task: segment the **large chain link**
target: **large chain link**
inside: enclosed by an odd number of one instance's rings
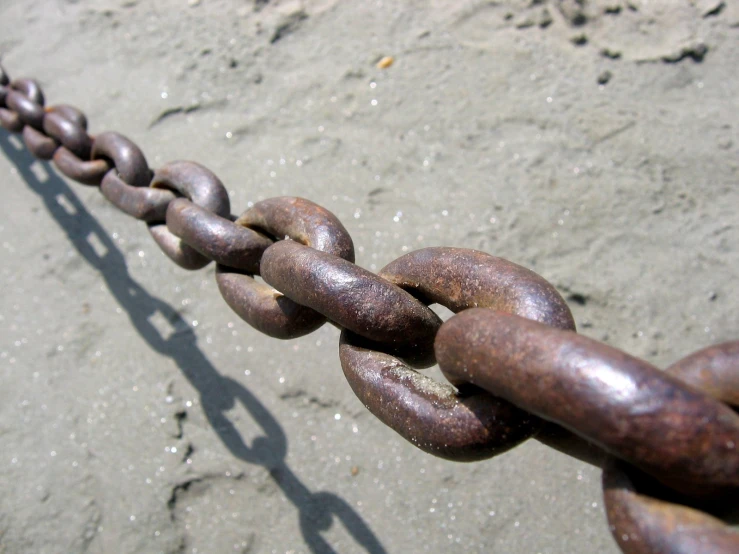
[[[739,479],[739,341],[713,346],[681,360],[664,372],[621,351],[575,333],[575,323],[564,300],[550,283],[528,269],[481,252],[452,248],[429,248],[409,253],[374,274],[354,264],[354,247],[348,232],[331,212],[305,199],[285,197],[263,200],[235,218],[224,185],[212,172],[195,162],[175,161],[152,172],[141,149],[118,133],[87,134],[87,119],[79,109],[65,105],[46,107],[42,88],[32,79],[11,80],[0,66],[0,126],[19,134],[35,157],[52,161],[61,173],[78,182],[99,187],[104,196],[124,212],[147,223],[151,235],[167,256],[184,269],[198,269],[215,260],[218,289],[228,305],[250,325],[270,336],[287,339],[310,333],[328,320],[342,330],[339,351],[342,368],[354,392],[374,415],[420,449],[449,460],[468,461],[487,459],[531,438],[602,466],[605,503],[612,534],[625,553],[680,552],[739,553],[739,533],[720,518],[732,518]],[[437,362],[450,383],[437,382],[415,370]],[[443,324],[427,305],[438,302],[457,314]]]

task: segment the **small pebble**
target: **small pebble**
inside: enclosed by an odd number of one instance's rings
[[[394,62],[394,58],[390,56],[385,56],[377,62],[376,67],[380,69],[385,69],[391,66]]]
[[[599,85],[604,85],[608,83],[612,77],[612,73],[608,70],[606,70],[601,73],[598,77],[597,81]]]

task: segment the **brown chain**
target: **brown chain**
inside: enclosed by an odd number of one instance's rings
[[[328,320],[341,328],[340,353],[342,368],[354,392],[374,415],[422,450],[454,461],[486,460],[532,437],[564,452],[602,466],[605,503],[612,534],[624,553],[739,553],[739,533],[725,522],[738,517],[733,502],[739,487],[739,341],[710,347],[680,361],[664,372],[621,351],[575,333],[575,323],[564,300],[550,283],[531,271],[482,252],[451,248],[429,248],[409,253],[373,274],[355,265],[353,241],[339,220],[329,211],[305,199],[282,197],[259,202],[237,218],[232,216],[226,188],[212,172],[195,162],[171,162],[152,173],[140,148],[120,134],[108,132],[90,137],[84,113],[66,104],[45,109],[42,88],[30,78],[11,81],[0,66],[0,125],[10,132],[21,133],[30,152],[39,159],[52,160],[60,172],[79,183],[96,186],[117,208],[147,223],[151,235],[167,256],[184,269],[198,269],[215,260],[217,285],[227,304],[250,325],[270,336],[287,339],[310,333]],[[438,383],[415,370],[437,362],[451,384]],[[438,302],[458,314],[443,323],[427,305]],[[267,284],[254,280],[259,274]]]

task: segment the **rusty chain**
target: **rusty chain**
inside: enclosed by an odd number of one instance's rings
[[[683,359],[664,371],[614,348],[577,334],[570,310],[555,288],[540,276],[520,266],[482,252],[453,248],[427,248],[404,255],[374,274],[354,264],[354,247],[348,232],[331,212],[303,198],[280,197],[260,201],[238,217],[233,217],[226,188],[212,172],[195,162],[176,161],[152,171],[137,144],[115,132],[88,135],[86,115],[70,105],[47,106],[40,85],[32,79],[11,80],[0,66],[0,125],[10,132],[21,133],[28,150],[38,159],[51,160],[60,172],[79,183],[99,187],[103,195],[120,210],[145,222],[155,242],[170,259],[185,269],[200,269],[215,260],[218,289],[226,302],[247,324],[272,337],[288,339],[307,334],[329,321],[341,329],[339,352],[343,372],[357,397],[380,420],[423,451],[451,460],[472,461],[490,458],[532,438],[603,468],[603,490],[610,531],[624,553],[739,553],[739,532],[726,522],[736,522],[739,473],[739,341],[712,346]],[[439,383],[417,371],[437,362],[450,383]],[[428,305],[441,304],[457,314],[443,324]]]

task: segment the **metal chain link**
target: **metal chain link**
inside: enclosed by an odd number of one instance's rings
[[[215,260],[217,286],[226,303],[246,322],[269,336],[286,339],[308,334],[328,320],[342,330],[339,351],[343,372],[357,396],[374,415],[420,449],[449,460],[470,461],[490,458],[532,437],[564,452],[602,466],[604,498],[611,532],[624,553],[681,552],[739,553],[739,533],[720,518],[737,518],[731,511],[739,486],[739,341],[710,347],[676,363],[664,372],[621,351],[575,333],[575,323],[565,301],[551,284],[528,269],[482,252],[453,248],[429,248],[412,252],[388,264],[376,275],[354,264],[354,247],[348,232],[331,212],[303,198],[280,197],[259,202],[237,218],[232,215],[226,188],[212,172],[195,162],[172,162],[152,172],[141,149],[118,133],[87,134],[87,119],[81,111],[65,104],[46,108],[42,89],[34,79],[11,80],[0,66],[0,126],[20,134],[32,155],[53,162],[61,173],[82,184],[98,186],[105,197],[124,212],[146,223],[153,238],[167,256],[185,269],[198,269]],[[438,383],[415,370],[437,362],[450,383]],[[427,305],[442,304],[457,314],[444,324]]]

